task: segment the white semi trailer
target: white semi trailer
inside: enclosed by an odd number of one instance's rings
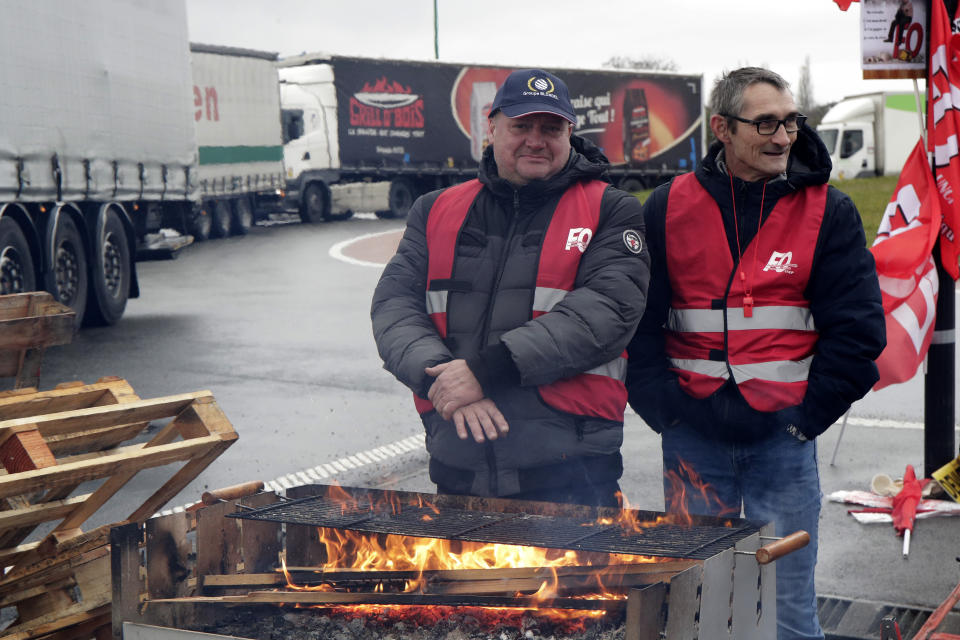
[[[116,0],[55,1],[11,0],[0,6],[0,185],[0,294],[46,289],[88,322],[113,324],[122,316],[128,299],[139,294],[134,262],[138,238],[145,235],[151,219],[187,218],[196,200],[197,143],[191,104],[186,88],[192,86],[185,9],[183,2],[135,3]]]
[[[197,134],[201,209],[186,228],[196,239],[246,234],[254,221],[255,213],[275,203],[284,180],[280,103],[275,53],[194,43],[190,45],[193,83],[191,97]]]
[[[284,183],[276,54],[202,45],[189,46],[184,0],[149,2],[126,0],[9,0],[0,4],[0,246],[0,295],[44,289],[76,311],[79,324],[114,324],[123,315],[128,299],[139,295],[135,264],[137,256],[149,254],[147,242],[165,227],[184,234],[163,246],[182,246],[193,239],[247,232],[262,198],[276,197]]]

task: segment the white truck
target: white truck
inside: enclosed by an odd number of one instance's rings
[[[145,236],[151,221],[169,217],[186,220],[196,199],[197,142],[189,90],[192,84],[184,2],[136,3],[116,0],[56,1],[11,0],[0,7],[0,166],[0,294],[45,289],[90,323],[113,324],[122,316],[128,299],[139,294],[134,262],[138,238]]]
[[[916,96],[911,92],[877,92],[846,97],[830,108],[817,127],[817,131],[830,153],[832,164],[831,179],[846,179],[860,177],[899,174],[909,154],[920,138],[920,121],[918,116]]]
[[[197,240],[246,234],[253,223],[256,213],[276,202],[284,183],[280,101],[275,53],[194,43],[190,45],[192,69],[192,100],[198,147],[198,180],[200,189],[201,207],[186,228]]]
[[[170,251],[197,238],[247,232],[260,197],[274,196],[283,186],[279,93],[274,54],[197,45],[191,58],[184,0],[153,3],[128,0],[44,0],[9,0],[0,5],[0,258],[0,295],[44,289],[76,312],[78,324],[115,324],[124,312],[128,299],[139,295],[135,264],[137,257]],[[162,229],[176,230],[182,235],[169,239]]]
[[[298,210],[304,222],[350,217],[353,211],[372,211],[384,218],[404,217],[415,198],[423,193],[474,177],[486,143],[487,116],[494,94],[513,68],[433,62],[305,54],[278,61],[283,116],[286,181],[285,210]],[[568,85],[577,118],[576,132],[598,145],[611,162],[610,179],[620,186],[634,192],[696,167],[704,145],[702,76],[648,71],[553,69]]]

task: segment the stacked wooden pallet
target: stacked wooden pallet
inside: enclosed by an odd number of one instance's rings
[[[58,302],[47,292],[30,292],[0,296],[0,378],[13,379],[12,388],[17,389],[37,386],[43,354],[47,347],[70,343],[75,330],[76,316],[72,310]]]
[[[143,522],[165,505],[238,438],[209,391],[142,400],[124,379],[104,378],[94,384],[66,383],[46,392],[28,389],[0,393],[0,461],[5,471],[0,474],[0,566],[7,567],[0,580],[0,607],[16,607],[17,619],[0,633],[0,640],[110,637],[111,577],[108,532],[113,523],[85,532],[80,527],[140,471],[157,468],[174,469],[171,476],[121,522]]]

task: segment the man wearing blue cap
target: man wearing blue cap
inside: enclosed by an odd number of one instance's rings
[[[422,196],[411,208],[404,237],[376,287],[371,312],[375,339],[386,369],[412,390],[425,429],[431,477],[439,492],[616,506],[622,467],[620,451],[625,404],[625,348],[643,312],[649,272],[640,203],[603,181],[608,161],[594,145],[572,133],[577,119],[565,83],[549,72],[533,69],[512,72],[496,94],[488,120],[489,141],[475,180]]]

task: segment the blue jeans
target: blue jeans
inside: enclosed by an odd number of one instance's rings
[[[814,575],[817,556],[818,526],[822,496],[814,441],[803,442],[784,430],[755,443],[733,443],[712,439],[683,424],[663,430],[662,436],[665,497],[668,512],[677,498],[677,486],[669,478],[679,476],[685,489],[686,508],[693,514],[738,517],[742,509],[746,519],[775,523],[776,535],[783,536],[802,529],[810,534],[810,545],[776,560],[777,612],[778,640],[811,639],[823,640],[824,636],[817,615]],[[692,486],[688,474],[681,470],[681,462],[692,468],[712,490],[703,495]]]

